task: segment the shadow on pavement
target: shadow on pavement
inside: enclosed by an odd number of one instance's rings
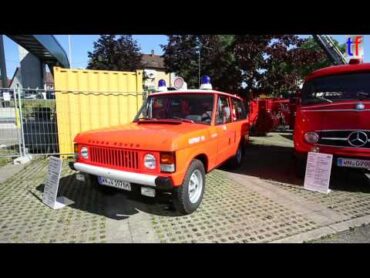
[[[170,196],[164,194],[160,194],[155,198],[143,196],[135,190],[132,192],[128,192],[118,189],[112,189],[111,191],[105,192],[98,188],[97,185],[91,184],[88,180],[85,182],[78,181],[75,174],[60,178],[60,183],[58,192],[58,196],[64,196],[75,202],[70,207],[87,212],[104,216],[112,219],[119,220],[125,219],[142,211],[147,213],[166,216],[180,216],[173,208]],[[44,184],[40,184],[36,189],[42,193],[44,190]],[[43,201],[39,198],[38,198],[41,202]]]
[[[267,180],[295,185],[303,187],[304,180],[296,175],[295,161],[292,147],[288,147],[271,145],[255,145],[251,144],[246,150],[246,153],[243,165],[237,170],[232,171],[232,172],[248,176],[252,176]],[[330,185],[329,187],[334,190],[370,193],[370,179],[362,172],[357,170],[333,167]],[[226,167],[226,171],[229,171]],[[225,167],[220,168],[224,169]]]

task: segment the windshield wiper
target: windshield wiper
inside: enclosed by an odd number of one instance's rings
[[[194,123],[194,121],[189,119],[179,117],[175,116],[171,117],[174,119],[182,120],[181,121],[190,123]]]
[[[321,97],[315,96],[316,99],[317,97],[317,99],[325,101],[330,103],[334,102],[332,100],[324,98],[325,97]]]
[[[358,92],[357,95],[357,97],[361,100],[365,98],[368,98],[370,96],[369,93],[365,92]]]

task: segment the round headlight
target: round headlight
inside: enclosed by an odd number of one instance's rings
[[[305,133],[304,137],[305,141],[311,144],[313,144],[317,143],[319,139],[319,135],[315,132],[309,132]]]
[[[146,154],[144,157],[144,166],[149,169],[155,169],[156,167],[156,159],[154,155],[150,154]]]
[[[88,148],[86,147],[82,147],[80,152],[82,157],[85,159],[88,159]]]

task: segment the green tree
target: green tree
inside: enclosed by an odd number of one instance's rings
[[[312,38],[302,39],[295,35],[174,35],[169,37],[168,45],[162,45],[164,61],[168,72],[174,72],[183,77],[188,84],[189,88],[198,88],[200,63],[200,75],[211,75],[213,87],[221,90],[235,92],[250,97],[252,92],[262,92],[274,95],[279,95],[297,91],[305,76],[314,70],[330,65],[330,61],[322,49]],[[345,45],[340,45],[336,43],[343,52]],[[242,84],[246,86],[242,89]]]
[[[302,55],[304,55],[306,59],[301,64],[299,68],[299,72],[302,78],[303,78],[312,72],[318,69],[330,66],[332,63],[324,51],[311,36],[305,39],[304,39],[300,47]],[[338,44],[340,43],[333,38],[334,43],[339,50],[344,54],[346,50],[346,44]]]
[[[269,45],[269,44],[272,39],[272,35],[237,35],[233,43],[233,50],[235,54],[236,62],[240,70],[240,78],[242,82],[246,85],[245,92],[249,98],[252,97],[251,93],[261,89],[263,80],[266,73],[266,55]]]
[[[140,48],[138,47],[137,42],[133,39],[131,35],[124,35],[120,36],[110,35],[101,35],[97,42],[94,42],[94,48],[93,52],[88,52],[88,56],[89,60],[87,68],[90,69],[104,70],[127,71],[134,71],[140,68],[142,68]]]
[[[167,72],[174,72],[178,75],[183,77],[187,83],[189,88],[199,88],[199,75],[209,75],[212,79],[212,84],[214,88],[227,91],[238,91],[240,82],[240,71],[236,62],[232,48],[233,44],[234,36],[228,35],[170,35],[169,40],[167,45],[162,45],[164,61]]]

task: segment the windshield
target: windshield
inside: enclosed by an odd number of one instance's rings
[[[210,124],[212,119],[214,98],[213,94],[192,94],[188,93],[180,94],[169,94],[162,95],[150,95],[139,112],[135,119],[135,121],[142,119],[145,120],[171,119],[175,119],[204,124]]]
[[[332,102],[344,100],[355,100],[370,99],[370,73],[366,72],[367,73],[356,73],[336,75],[322,77],[308,81],[303,87],[302,94],[302,104],[330,103]]]

